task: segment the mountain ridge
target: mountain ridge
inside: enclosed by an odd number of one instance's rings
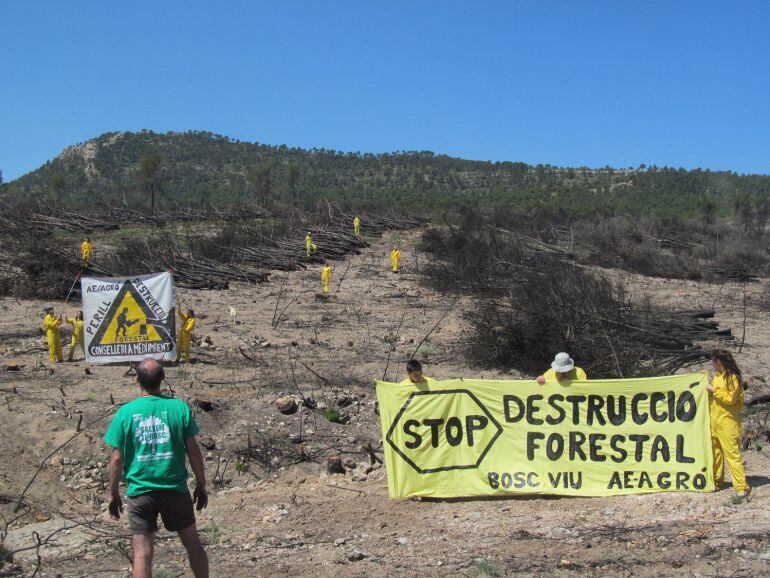
[[[61,153],[38,168],[2,186],[3,196],[17,203],[45,198],[76,207],[125,201],[144,204],[147,190],[137,172],[144,156],[158,155],[158,204],[169,206],[185,204],[240,204],[252,201],[261,186],[267,200],[283,202],[288,198],[311,202],[318,199],[388,202],[419,209],[469,202],[492,206],[515,204],[526,209],[540,208],[578,213],[596,211],[693,215],[711,209],[726,211],[735,195],[763,198],[770,195],[770,175],[740,175],[734,172],[663,167],[615,168],[561,167],[520,162],[471,160],[425,151],[399,151],[391,153],[345,152],[322,148],[308,149],[243,141],[205,131],[162,132],[144,131],[113,131],[65,148]],[[253,175],[262,171],[261,182]]]

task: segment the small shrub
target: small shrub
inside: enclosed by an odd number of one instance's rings
[[[213,523],[208,526],[202,530],[206,538],[206,541],[211,544],[216,544],[220,542],[224,534],[222,526],[215,523]]]
[[[504,576],[504,573],[498,566],[491,562],[487,561],[484,561],[477,564],[474,569],[474,575],[478,578],[496,578]]]
[[[337,409],[333,408],[328,408],[324,411],[324,415],[327,420],[333,423],[338,423],[340,420],[340,413]]]
[[[764,311],[770,311],[770,285],[766,285],[763,292],[759,295],[758,300],[758,304],[760,309]]]
[[[721,247],[716,257],[716,268],[727,270],[737,276],[755,277],[767,273],[770,268],[770,254],[767,249],[761,242],[738,238]]]
[[[10,551],[1,545],[0,546],[0,569],[4,564],[13,562],[13,556]]]
[[[176,578],[176,575],[169,570],[168,570],[162,568],[155,570],[153,572],[153,578]]]
[[[433,348],[428,344],[424,344],[419,347],[419,348],[417,352],[420,356],[425,357],[430,357],[434,352]]]

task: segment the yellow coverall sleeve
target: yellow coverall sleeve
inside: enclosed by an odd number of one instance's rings
[[[742,386],[739,385],[737,377],[733,374],[728,377],[724,377],[720,380],[714,379],[714,390],[713,397],[725,405],[731,406],[739,403]]]

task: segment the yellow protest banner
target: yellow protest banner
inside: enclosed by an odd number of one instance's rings
[[[706,373],[637,379],[559,382],[472,380],[464,379],[410,385],[376,382],[390,497],[459,497],[514,494],[548,494],[598,496],[664,491],[710,491],[714,490]]]

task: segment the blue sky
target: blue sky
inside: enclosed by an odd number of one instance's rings
[[[425,150],[468,158],[577,166],[637,166],[642,163],[770,174],[770,2],[652,1],[396,1],[196,1],[68,2],[0,0],[0,169],[9,181],[53,158],[68,145],[114,130],[206,130],[244,140],[362,152]]]

